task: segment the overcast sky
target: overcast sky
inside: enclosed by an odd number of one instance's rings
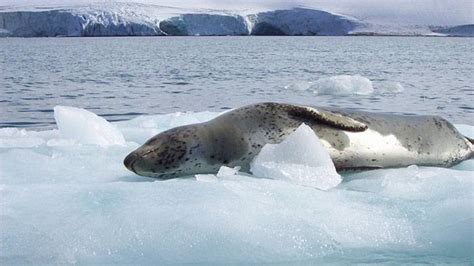
[[[304,6],[322,9],[354,16],[363,19],[378,22],[393,22],[407,24],[474,24],[474,0],[336,0],[297,0],[293,1],[273,0],[186,0],[120,0],[120,2],[138,2],[181,7],[204,8],[231,9],[276,8],[286,8],[298,6]],[[0,5],[58,5],[87,4],[95,2],[113,2],[118,0],[4,0],[0,0]]]

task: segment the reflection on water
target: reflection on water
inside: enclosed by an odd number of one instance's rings
[[[441,115],[455,122],[474,124],[474,93],[472,39],[464,38],[347,37],[212,37],[146,38],[134,37],[130,38],[49,38],[31,39],[9,38],[0,39],[0,127],[51,127],[54,122],[52,108],[56,105],[69,105],[90,109],[112,121],[129,119],[142,114],[154,114],[181,111],[223,110],[259,101],[275,101],[409,114],[432,114]],[[339,96],[335,95],[316,95],[308,90],[290,90],[284,88],[293,84],[315,81],[321,77],[360,74],[374,81],[400,82],[406,90],[400,92],[375,91],[372,95]]]

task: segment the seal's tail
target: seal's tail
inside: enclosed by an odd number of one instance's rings
[[[470,156],[467,157],[470,159],[474,158],[474,139],[470,138],[466,136],[463,136],[472,144],[471,147],[471,151]]]
[[[474,139],[472,139],[468,137],[465,136],[465,137],[470,143],[474,145]]]

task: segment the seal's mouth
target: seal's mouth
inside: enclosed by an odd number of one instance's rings
[[[139,174],[135,168],[136,167],[134,167],[137,161],[139,161],[145,157],[149,154],[155,151],[155,149],[151,149],[153,150],[136,150],[132,152],[125,157],[124,162],[123,162],[126,168],[133,172],[137,174]],[[141,170],[143,169],[139,169],[137,170]]]
[[[126,156],[126,157],[123,162],[126,168],[130,170],[131,171],[136,173],[135,168],[134,170],[133,166],[135,162],[139,157],[135,152],[133,152]]]

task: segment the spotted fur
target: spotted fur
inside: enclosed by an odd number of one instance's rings
[[[298,128],[303,123],[309,125],[320,138],[338,170],[371,169],[386,167],[400,167],[414,164],[440,166],[448,167],[471,157],[474,151],[472,142],[463,136],[447,121],[439,117],[431,116],[407,116],[350,111],[340,109],[320,108],[278,103],[259,103],[229,111],[205,123],[178,127],[161,133],[150,139],[142,146],[127,156],[124,162],[127,168],[141,175],[163,179],[202,173],[216,173],[222,164],[231,167],[240,166],[244,171],[248,170],[251,161],[267,143],[279,143]]]

